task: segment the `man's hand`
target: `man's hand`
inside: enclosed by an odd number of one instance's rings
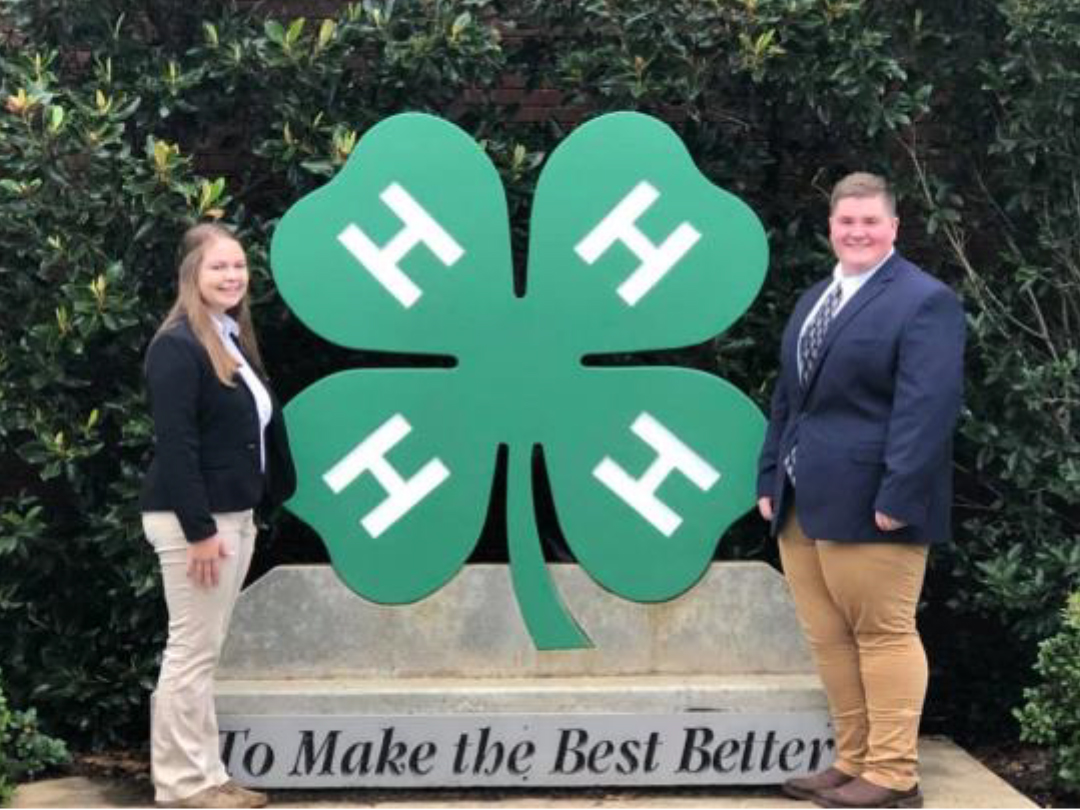
[[[908,525],[906,522],[899,520],[880,512],[875,511],[875,523],[879,530],[887,532],[898,530]]]
[[[773,508],[772,497],[765,496],[758,499],[757,506],[760,514],[764,520],[772,522],[773,517]]]
[[[219,559],[230,556],[230,552],[220,535],[214,535],[203,540],[188,544],[187,561],[187,576],[195,581],[197,585],[204,587],[216,587],[219,581]]]

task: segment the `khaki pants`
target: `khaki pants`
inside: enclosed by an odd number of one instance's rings
[[[226,635],[232,611],[251,561],[256,531],[251,510],[213,515],[220,535],[231,555],[220,559],[220,578],[217,587],[200,587],[187,577],[187,543],[174,512],[148,512],[143,514],[143,530],[159,557],[169,617],[168,638],[156,689],[151,698],[151,767],[157,802],[175,802],[224,783],[229,778],[221,761],[213,689],[215,670]]]
[[[906,791],[918,783],[917,762],[918,729],[929,676],[926,657],[915,623],[915,613],[925,573],[927,546],[881,542],[845,543],[808,539],[792,512],[780,536],[780,552],[784,572],[791,589],[802,628],[810,644],[828,698],[837,746],[837,769],[887,788]]]

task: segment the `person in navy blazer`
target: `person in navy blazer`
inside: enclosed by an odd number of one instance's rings
[[[783,792],[830,807],[922,806],[917,773],[917,734],[927,682],[927,664],[914,619],[930,544],[950,540],[952,437],[961,405],[965,320],[957,295],[895,251],[898,221],[893,194],[881,177],[858,172],[839,181],[832,195],[828,235],[838,262],[832,274],[809,288],[798,301],[781,339],[780,368],[759,463],[758,508],[779,540],[782,564],[829,699],[837,747],[837,761],[822,773],[787,781]]]
[[[169,617],[168,635],[151,711],[151,773],[158,805],[185,807],[264,807],[267,795],[245,789],[230,779],[219,756],[219,736],[214,704],[213,677],[228,628],[230,616],[251,561],[257,532],[253,514],[256,507],[283,502],[295,489],[295,474],[281,410],[264,373],[248,305],[248,269],[245,251],[229,230],[206,222],[187,230],[181,242],[177,299],[147,350],[145,370],[154,429],[154,456],[145,477],[140,498],[144,531],[159,559]]]

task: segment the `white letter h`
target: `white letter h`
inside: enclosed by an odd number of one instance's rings
[[[633,306],[655,286],[693,246],[700,237],[700,233],[687,222],[683,222],[658,246],[648,239],[636,225],[636,221],[661,195],[649,182],[641,181],[575,246],[575,251],[586,264],[592,265],[618,240],[642,261],[632,274],[618,288],[618,293],[629,306]]]
[[[648,413],[642,412],[630,428],[633,432],[657,451],[658,456],[639,480],[633,478],[617,463],[606,456],[593,471],[594,476],[603,483],[665,536],[670,537],[682,523],[682,518],[656,496],[656,492],[673,470],[678,470],[703,491],[708,491],[720,477],[720,473]]]
[[[399,263],[418,243],[423,242],[447,268],[456,263],[464,253],[463,249],[443,227],[398,183],[392,183],[381,193],[380,198],[403,222],[405,226],[381,249],[355,224],[349,224],[338,236],[338,241],[406,308],[411,307],[423,292],[399,267]]]
[[[359,522],[372,538],[376,538],[395,523],[449,477],[449,471],[437,457],[430,460],[411,479],[403,479],[384,456],[413,429],[400,413],[393,416],[360,443],[323,475],[323,480],[335,494],[340,493],[365,471],[370,471],[389,496]]]

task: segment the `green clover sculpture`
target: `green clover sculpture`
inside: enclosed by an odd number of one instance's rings
[[[365,135],[336,179],[292,205],[275,231],[270,255],[276,281],[289,307],[319,336],[345,347],[454,357],[453,367],[348,370],[317,381],[290,402],[286,412],[300,483],[288,506],[326,541],[335,571],[353,591],[377,603],[398,604],[419,600],[451,580],[471,554],[487,516],[499,445],[508,446],[507,527],[512,582],[525,623],[538,649],[588,647],[589,640],[566,610],[546,568],[536,526],[532,474],[533,449],[542,446],[559,524],[579,564],[603,587],[629,600],[668,601],[701,578],[724,530],[753,504],[755,461],[765,422],[751,401],[731,385],[711,375],[682,368],[585,366],[585,356],[692,345],[724,330],[746,310],[763,282],[768,250],[762,226],[747,205],[701,176],[679,138],[664,124],[645,115],[616,112],[581,126],[552,154],[539,180],[533,205],[525,295],[514,294],[508,213],[498,173],[479,146],[459,128],[432,116],[408,113],[384,120]]]

